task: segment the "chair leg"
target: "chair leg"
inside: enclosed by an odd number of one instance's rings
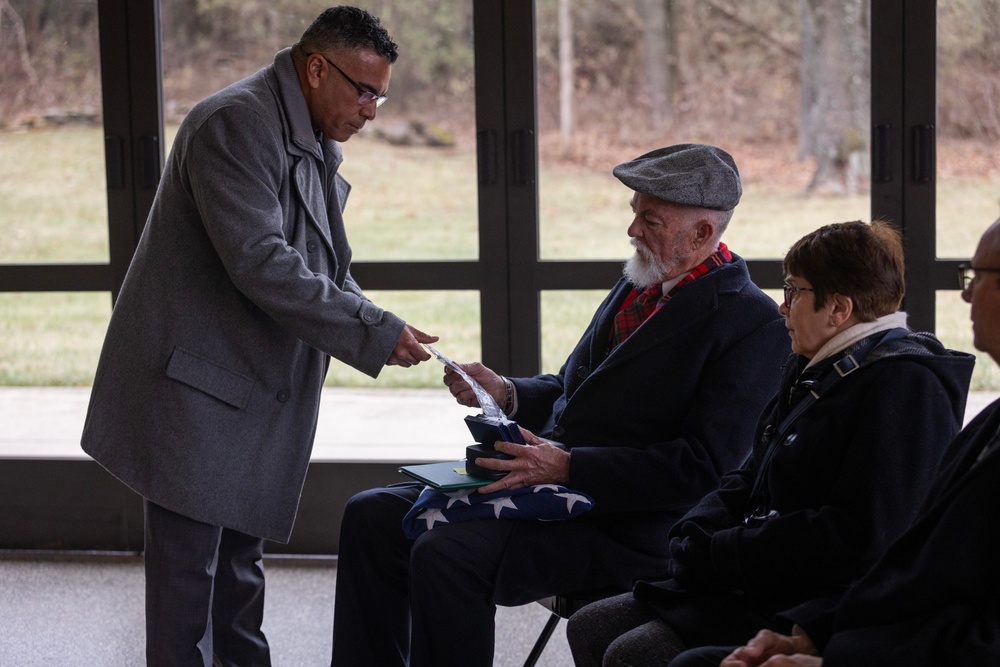
[[[561,618],[557,613],[551,613],[535,643],[525,661],[522,667],[534,667],[536,664]]]

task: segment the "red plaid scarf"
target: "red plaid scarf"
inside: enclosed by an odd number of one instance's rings
[[[640,293],[634,288],[627,297],[615,318],[611,334],[611,349],[613,349],[627,338],[660,307],[664,304],[684,285],[706,274],[715,268],[731,261],[733,256],[725,244],[720,242],[719,249],[680,280],[666,295],[662,295],[662,284],[657,284]]]

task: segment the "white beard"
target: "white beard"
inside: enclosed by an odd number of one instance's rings
[[[641,292],[658,283],[662,282],[668,271],[668,267],[654,255],[646,245],[636,239],[632,239],[632,244],[635,249],[635,254],[626,261],[623,271],[626,278]]]

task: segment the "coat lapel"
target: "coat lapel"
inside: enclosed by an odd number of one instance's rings
[[[331,254],[336,257],[336,249],[332,241],[325,184],[326,174],[321,173],[321,164],[327,172],[330,164],[334,164],[333,174],[342,156],[336,143],[324,139],[322,150],[313,129],[308,110],[300,88],[290,49],[284,49],[276,55],[274,63],[274,74],[288,132],[286,136],[286,150],[293,163],[291,168],[294,191],[310,223],[316,228]]]
[[[323,141],[323,152],[325,161],[327,178],[326,189],[328,196],[326,212],[328,216],[330,238],[332,243],[333,251],[338,261],[337,280],[338,286],[346,276],[352,257],[352,252],[347,237],[342,212],[346,205],[351,186],[343,177],[339,176],[338,169],[343,160],[342,148],[340,144],[324,136]]]
[[[700,284],[696,281],[680,290],[628,338],[608,355],[602,366],[612,366],[646,352],[652,347],[665,344],[667,340],[678,332],[696,324],[701,319],[707,316],[718,307],[717,293],[714,283],[707,280]],[[699,288],[712,290],[711,299],[711,306],[707,307],[704,295],[697,294]]]
[[[292,168],[296,194],[311,224],[315,226],[324,240],[330,252],[334,253],[334,246],[331,238],[330,223],[327,213],[327,201],[317,163],[311,156],[305,155],[296,160]]]
[[[1000,424],[995,415],[991,415],[989,420],[983,426],[981,432],[987,434],[986,438],[972,438],[956,467],[951,472],[941,486],[943,497],[947,498],[953,495],[967,483],[968,479],[982,474],[1000,464],[1000,445],[997,441],[1000,436]],[[988,451],[983,450],[989,445]]]
[[[994,402],[983,411],[990,411],[984,418],[976,434],[970,435],[969,440],[961,445],[961,449],[950,463],[943,463],[939,471],[938,480],[929,488],[925,505],[914,525],[930,521],[932,526],[939,513],[946,510],[955,496],[960,494],[969,481],[1000,465],[1000,444],[995,444],[1000,430],[1000,402]],[[978,460],[988,442],[994,444],[981,460]],[[978,435],[986,434],[983,438]]]
[[[621,279],[612,291],[612,295],[606,301],[607,307],[603,308],[593,326],[593,335],[590,341],[590,353],[591,363],[595,365],[602,363],[607,356],[610,337],[615,317],[619,311],[624,300],[633,288],[629,281]]]

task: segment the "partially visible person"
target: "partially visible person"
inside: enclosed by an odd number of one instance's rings
[[[516,606],[555,594],[594,589],[630,590],[635,580],[658,573],[668,553],[667,530],[697,500],[717,485],[721,473],[739,466],[748,453],[753,425],[776,384],[789,345],[775,304],[751,282],[745,261],[730,252],[721,239],[742,193],[733,157],[715,146],[684,144],[658,149],[616,167],[614,173],[632,192],[629,232],[636,253],[558,374],[507,379],[477,363],[462,365],[527,432],[528,446],[500,442],[496,448],[515,457],[508,461],[479,461],[510,472],[483,492],[557,483],[594,498],[594,508],[572,519],[545,522],[502,518],[438,525],[413,540],[405,538],[400,524],[422,491],[421,484],[405,484],[359,493],[346,506],[340,537],[332,662],[333,666],[479,667],[493,664],[495,605]],[[456,374],[446,374],[445,382],[462,405],[478,405],[470,386]],[[542,438],[564,442],[566,450],[547,444]]]
[[[909,332],[900,304],[904,295],[902,240],[889,223],[855,221],[824,226],[795,242],[784,259],[784,301],[781,306],[794,354],[786,364],[780,388],[759,421],[750,458],[742,468],[724,477],[719,489],[707,495],[670,530],[669,580],[638,583],[634,592],[590,604],[570,618],[566,631],[577,667],[666,665],[685,648],[736,644],[760,628],[781,627],[776,614],[807,600],[840,595],[910,523],[937,469],[945,447],[961,426],[974,357],[948,350],[932,334]]]
[[[384,101],[397,48],[376,17],[355,7],[334,7],[320,14],[293,47],[277,52],[273,64],[203,100],[190,111],[178,131],[146,225],[114,309],[97,370],[82,439],[83,450],[145,499],[146,647],[147,665],[270,665],[269,647],[261,627],[264,600],[263,539],[287,542],[292,529],[314,439],[321,390],[331,357],[375,377],[386,364],[408,366],[430,358],[419,343],[436,341],[368,300],[350,274],[351,253],[342,216],[350,186],[339,174],[343,143],[376,117],[376,107]]]
[[[794,625],[791,636],[765,630],[721,660],[722,667],[820,667],[857,667],[903,665],[908,667],[979,666],[1000,664],[1000,571],[996,559],[1000,542],[1000,400],[986,407],[966,426],[952,444],[917,520],[886,552],[876,565],[844,595],[838,606],[829,600],[818,600],[783,614]],[[980,240],[971,263],[961,269],[962,298],[970,304],[975,347],[1000,364],[1000,219],[989,227]],[[676,666],[718,665],[726,649],[679,655]]]

